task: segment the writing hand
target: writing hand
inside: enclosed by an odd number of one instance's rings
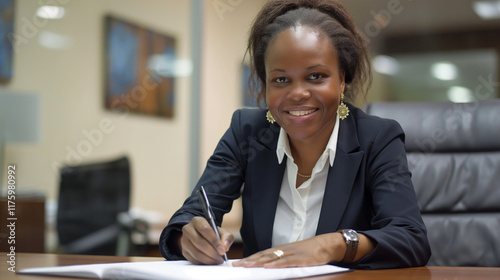
[[[342,250],[342,246],[346,247],[342,236],[338,233],[332,233],[317,236],[304,240],[282,245],[259,252],[241,260],[232,263],[233,266],[252,267],[263,267],[270,268],[287,267],[308,266],[323,265],[333,261],[337,261],[342,259],[346,249]],[[279,257],[274,253],[277,249],[283,251],[283,255]]]
[[[218,238],[215,232],[205,218],[201,217],[194,217],[191,221],[182,228],[182,235],[180,239],[180,248],[183,256],[193,264],[210,264],[208,265],[220,264],[224,262],[222,255],[228,251],[234,240],[234,236],[229,232],[220,227],[221,239]]]

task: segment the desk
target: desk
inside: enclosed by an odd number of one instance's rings
[[[307,280],[359,280],[363,279],[380,280],[434,280],[438,279],[442,280],[446,279],[461,280],[494,279],[498,280],[500,276],[500,268],[477,268],[455,267],[421,267],[417,268],[377,270],[356,270],[351,272],[313,277],[307,278]],[[16,255],[16,271],[23,268],[34,267],[83,264],[140,261],[154,261],[163,260],[163,258],[151,257],[121,257],[99,256],[66,255],[40,254],[20,253]],[[31,280],[47,280],[52,278],[45,276],[37,276],[19,275],[8,271],[7,257],[5,252],[0,252],[0,279],[4,280],[8,279]],[[74,280],[79,278],[73,278],[57,277],[58,280],[70,279]]]

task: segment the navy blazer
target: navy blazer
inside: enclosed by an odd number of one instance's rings
[[[395,121],[367,115],[356,107],[349,105],[350,115],[345,119],[340,121],[339,135],[334,165],[330,167],[316,234],[332,233],[345,228],[352,228],[374,240],[376,245],[373,251],[353,264],[333,263],[342,266],[371,269],[421,266],[426,264],[430,256],[430,249],[426,234],[426,229],[421,217],[407,162],[404,146],[404,134],[399,124]],[[242,196],[243,212],[241,232],[243,243],[244,257],[271,247],[272,232],[278,199],[286,165],[285,160],[279,165],[276,153],[277,141],[280,129],[279,125],[268,123],[265,115],[267,111],[258,109],[243,109],[235,112],[232,118],[231,125],[218,144],[192,194],[172,217],[160,238],[160,249],[165,259],[179,259],[183,257],[168,245],[172,231],[180,231],[193,217],[203,215],[195,193],[200,184],[205,186],[218,222],[222,220],[223,215],[230,211],[234,199]]]

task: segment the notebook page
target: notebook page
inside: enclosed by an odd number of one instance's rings
[[[233,267],[229,265],[194,265],[187,261],[155,261],[153,262],[138,262],[66,266],[24,269],[18,272],[25,274],[54,275],[72,277],[83,277],[105,279],[139,279],[192,280],[196,279],[213,280],[226,280],[287,279],[342,272],[348,271],[348,269],[329,265],[306,267],[284,268],[274,269]]]

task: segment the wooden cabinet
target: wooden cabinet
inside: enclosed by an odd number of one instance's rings
[[[45,231],[45,199],[38,197],[24,197],[16,196],[15,200],[11,200],[16,204],[10,204],[10,210],[14,212],[14,216],[9,215],[9,205],[7,197],[0,197],[0,252],[11,252],[11,246],[15,246],[15,253],[44,253]]]

